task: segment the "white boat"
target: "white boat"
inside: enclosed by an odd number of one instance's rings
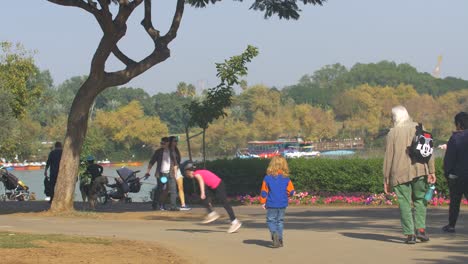
[[[287,152],[285,152],[284,156],[287,158],[294,158],[309,157],[313,157],[320,156],[320,152],[318,151],[314,151],[312,146],[305,146],[301,148],[290,147]]]

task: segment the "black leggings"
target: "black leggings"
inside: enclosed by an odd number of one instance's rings
[[[206,208],[209,213],[213,212],[212,206],[211,203],[211,197],[214,192],[216,198],[222,203],[231,220],[232,221],[236,219],[234,212],[230,204],[228,203],[226,189],[224,184],[221,180],[221,182],[216,189],[212,189],[206,186],[205,185],[206,197],[203,201],[202,199],[203,204]]]
[[[459,213],[460,209],[460,205],[463,195],[468,199],[468,180],[459,178],[457,179],[448,179],[450,195],[449,216],[449,224],[451,227],[455,227]]]

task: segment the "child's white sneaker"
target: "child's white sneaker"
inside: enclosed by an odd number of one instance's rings
[[[228,233],[233,233],[237,231],[242,225],[242,223],[236,219],[235,219],[232,223],[230,227],[227,232]]]
[[[218,219],[220,216],[217,212],[213,211],[214,212],[209,213],[201,223],[205,224],[210,223]]]

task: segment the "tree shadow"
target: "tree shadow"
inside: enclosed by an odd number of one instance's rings
[[[399,232],[401,228],[399,225],[399,213],[398,209],[392,208],[374,208],[370,209],[364,208],[339,208],[335,209],[325,208],[324,209],[306,210],[287,210],[285,218],[285,229],[302,230],[312,230],[320,232],[359,230],[379,230],[379,232]],[[243,221],[245,228],[264,228],[266,223],[257,221]],[[259,214],[249,214],[250,218],[255,218],[264,217],[265,213]],[[395,221],[380,221],[383,219],[390,219]]]
[[[180,232],[195,233],[225,233],[225,231],[216,230],[200,229],[166,229],[166,231],[173,231]]]
[[[244,244],[251,244],[260,246],[270,248],[272,248],[272,242],[270,241],[254,239],[248,239],[243,241]]]
[[[448,256],[443,259],[443,261],[439,260],[429,259],[417,259],[418,263],[425,264],[436,264],[440,263],[449,264],[463,264],[468,263],[468,249],[467,251],[468,240],[466,236],[461,237],[451,237],[447,243],[434,245],[428,245],[424,250],[430,252],[437,251],[441,252],[445,252]]]
[[[346,237],[358,239],[368,240],[372,240],[385,242],[401,244],[404,242],[402,238],[403,237],[390,236],[381,234],[365,233],[358,233],[342,232],[344,233],[339,233]]]

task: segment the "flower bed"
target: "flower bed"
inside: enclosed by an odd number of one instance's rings
[[[343,194],[319,193],[300,192],[289,198],[289,206],[302,205],[356,205],[363,206],[361,205],[378,206],[387,206],[398,205],[398,200],[395,193],[385,194],[384,193],[378,194],[348,193],[349,194],[341,193]],[[230,201],[237,204],[248,205],[255,205],[260,204],[260,196],[243,195],[239,195],[234,197],[230,197]],[[432,200],[428,204],[432,206],[440,206],[447,205],[451,202],[449,199],[436,194]],[[462,205],[468,205],[468,199],[462,199]]]

